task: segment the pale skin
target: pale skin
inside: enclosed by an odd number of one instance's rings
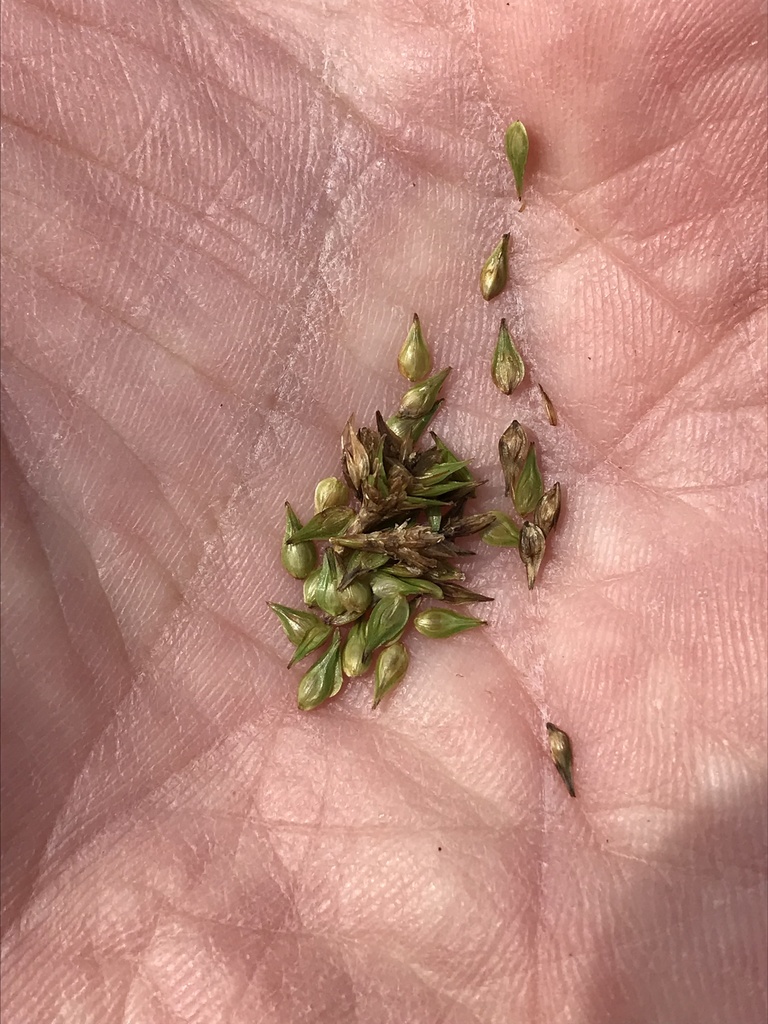
[[[760,1024],[765,1018],[766,470],[765,27],[759,3],[503,2],[275,4],[8,3],[4,6],[3,867],[5,1021],[158,1024],[566,1024]],[[545,480],[563,484],[564,512],[532,595],[516,555],[483,550],[470,566],[468,585],[495,596],[486,628],[441,643],[412,636],[408,678],[372,713],[370,679],[357,680],[321,711],[298,713],[289,645],[264,602],[299,603],[300,589],[278,565],[284,499],[308,515],[314,481],[337,470],[339,434],[350,411],[367,423],[401,394],[395,355],[416,309],[438,364],[453,366],[438,429],[489,481],[476,508],[505,508],[494,443],[515,416],[537,438]],[[528,361],[526,383],[510,399],[493,390],[487,365],[502,315]],[[522,116],[532,139],[523,212],[500,144],[505,126]],[[512,231],[509,289],[490,304],[479,297],[478,268],[505,230]],[[576,800],[570,798],[547,755],[545,721],[564,727],[574,741]],[[536,383],[553,399],[561,424],[549,426]]]

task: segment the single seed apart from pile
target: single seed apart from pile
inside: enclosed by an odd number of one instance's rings
[[[499,295],[506,287],[508,272],[508,248],[510,235],[506,232],[485,262],[480,273],[480,288],[483,298],[488,301]]]
[[[541,395],[542,399],[549,422],[551,425],[556,426],[558,422],[557,414],[554,405],[546,392],[539,383],[537,386]]]
[[[501,392],[507,395],[511,394],[521,383],[525,374],[524,362],[512,341],[505,319],[501,319],[497,342],[493,354],[491,364],[491,375],[494,383]]]
[[[429,375],[431,368],[431,355],[423,337],[419,317],[414,313],[412,324],[398,357],[398,367],[402,376],[413,382],[420,381]]]
[[[548,722],[546,726],[551,756],[557,770],[566,786],[571,797],[576,797],[572,776],[573,759],[572,746],[569,736],[555,725]]]
[[[518,120],[511,124],[507,129],[505,135],[505,149],[508,161],[512,169],[515,182],[518,200],[522,200],[524,177],[529,148],[529,142],[526,129],[522,122]]]

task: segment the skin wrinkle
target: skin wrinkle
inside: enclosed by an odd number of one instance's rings
[[[114,535],[130,537],[142,547],[167,578],[173,589],[177,591],[179,598],[183,598],[181,584],[171,569],[159,560],[138,531],[124,531],[110,524],[108,528]],[[154,485],[154,495],[162,499],[180,533],[186,534],[188,530],[166,497],[158,476],[147,463],[141,462],[142,467]],[[119,432],[91,405],[86,405],[87,410],[130,455],[134,459],[140,463],[139,458]],[[62,390],[59,386],[16,356],[10,356],[10,362],[15,363],[26,371],[30,377],[43,381],[52,391]],[[67,504],[68,517],[64,517],[69,526],[76,532],[76,508]],[[71,430],[60,438],[60,447],[68,442]],[[3,388],[3,393],[8,401],[18,410],[17,405]],[[82,399],[82,394],[64,392],[69,399],[76,397]],[[46,451],[45,461],[52,464],[53,460]],[[35,467],[39,470],[43,465],[42,461]],[[104,528],[104,524],[95,524],[100,528]],[[60,491],[59,500],[64,499]],[[56,448],[50,453],[55,456]],[[41,501],[46,500],[40,495]]]

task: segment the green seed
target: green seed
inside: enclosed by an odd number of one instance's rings
[[[268,606],[278,617],[285,633],[290,642],[295,645],[301,641],[310,628],[323,624],[321,619],[315,614],[275,603],[268,602]]]
[[[349,490],[346,484],[334,475],[318,482],[315,489],[314,504],[316,515],[328,509],[347,505],[349,498]]]
[[[448,609],[435,608],[419,612],[413,620],[414,626],[419,633],[430,638],[447,638],[460,632],[486,624],[486,620],[481,620],[471,616],[466,616]]]
[[[483,298],[488,301],[499,295],[506,286],[508,273],[507,265],[508,259],[508,249],[510,234],[505,233],[483,265],[480,274],[480,289]]]
[[[505,147],[507,158],[512,169],[515,181],[518,200],[522,200],[524,176],[529,148],[529,142],[527,132],[522,122],[518,120],[508,127],[505,134]]]
[[[376,661],[373,709],[377,707],[384,695],[397,686],[404,676],[407,670],[409,662],[409,654],[403,643],[396,643],[382,650]]]
[[[384,598],[374,605],[368,621],[365,652],[366,658],[377,648],[397,640],[404,630],[408,622],[410,611],[408,601],[401,595]]]
[[[351,628],[344,646],[342,656],[342,669],[345,676],[352,678],[365,674],[370,669],[371,657],[365,658],[365,651],[367,624],[366,620],[359,620]]]
[[[302,542],[333,538],[344,534],[355,516],[355,512],[349,507],[332,507],[318,513],[302,528],[292,535],[288,542],[292,545]]]
[[[544,555],[546,543],[544,534],[540,528],[534,524],[526,521],[520,533],[520,541],[519,550],[521,559],[525,565],[529,590],[533,589]]]
[[[427,377],[431,368],[431,356],[428,348],[424,340],[418,315],[414,313],[412,324],[398,356],[398,367],[402,376],[411,381],[420,381]]]
[[[353,552],[347,561],[339,585],[342,590],[359,577],[386,564],[389,560],[390,556],[385,553],[359,550]]]
[[[502,318],[500,326],[497,343],[493,354],[491,366],[491,375],[494,383],[501,392],[507,395],[511,394],[521,383],[525,374],[525,368],[523,360],[513,343],[507,327],[506,320]]]
[[[289,669],[296,663],[320,647],[326,642],[332,631],[332,627],[320,621],[319,625],[311,627],[302,639],[297,645],[294,653],[288,664]]]
[[[300,710],[312,710],[339,691],[343,680],[340,661],[340,633],[336,629],[332,643],[328,650],[308,671],[299,682],[297,703]]]
[[[373,598],[371,587],[369,583],[361,579],[357,579],[346,587],[344,588],[339,587],[339,594],[347,612],[356,616],[362,615],[371,605]]]
[[[424,579],[413,578],[411,579],[399,577],[388,572],[383,571],[374,573],[371,579],[371,588],[375,596],[380,599],[396,596],[430,596],[438,599],[442,599],[442,591],[436,584]]]
[[[529,444],[525,430],[518,421],[514,420],[502,435],[498,444],[500,461],[505,483],[505,496],[512,494],[524,464]]]
[[[434,417],[444,401],[440,399],[425,413],[420,417],[415,419],[398,413],[386,420],[386,425],[400,442],[408,441],[414,444],[419,439]]]
[[[573,780],[573,757],[571,741],[568,735],[552,723],[547,722],[546,727],[551,757],[571,797],[576,796]]]
[[[330,549],[326,549],[320,569],[320,575],[314,597],[316,604],[329,616],[340,616],[348,611],[338,587],[339,576],[337,560],[335,554]]]
[[[432,431],[430,433],[435,445],[441,453],[440,463],[447,462],[456,463],[461,462],[439,435]],[[475,482],[472,474],[468,468],[459,470],[455,470],[454,475],[456,479],[469,483]]]
[[[322,573],[322,567],[319,567],[310,573],[304,581],[303,588],[303,599],[308,608],[317,606],[317,589],[319,585]]]
[[[521,473],[514,490],[514,502],[517,512],[522,516],[529,515],[537,506],[543,495],[543,483],[536,459],[535,444],[531,442]]]
[[[310,574],[317,564],[317,552],[313,543],[297,543],[293,540],[301,531],[301,524],[290,504],[285,502],[286,520],[285,532],[281,548],[281,562],[285,570],[293,577],[297,579],[304,579]]]
[[[561,507],[561,489],[558,481],[552,488],[543,494],[534,511],[533,521],[542,531],[545,537],[556,527],[559,518]]]
[[[425,415],[434,405],[443,384],[451,370],[450,366],[420,383],[416,384],[403,395],[400,402],[399,415],[413,419],[418,419]]]
[[[497,522],[482,534],[482,540],[490,546],[519,548],[520,533],[517,526],[509,516],[498,510],[493,510]]]

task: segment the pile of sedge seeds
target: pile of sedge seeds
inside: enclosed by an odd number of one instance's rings
[[[314,516],[303,526],[288,502],[281,556],[283,566],[292,577],[303,580],[304,609],[270,603],[295,651],[288,667],[314,655],[298,686],[298,707],[304,711],[315,708],[340,692],[346,680],[374,671],[373,708],[405,677],[410,657],[403,639],[409,626],[428,638],[442,639],[485,624],[483,620],[450,607],[492,600],[465,587],[464,562],[472,553],[458,542],[476,533],[490,546],[516,548],[525,568],[529,590],[533,588],[545,554],[547,537],[559,520],[561,497],[559,482],[545,490],[533,445],[520,422],[514,420],[499,439],[499,456],[506,492],[522,522],[499,510],[468,515],[464,508],[482,482],[474,478],[468,461],[456,456],[434,431],[428,430],[431,443],[422,441],[442,403],[440,392],[451,367],[430,375],[432,360],[416,314],[398,357],[399,372],[413,384],[402,396],[398,410],[387,419],[377,412],[375,426],[356,429],[351,417],[342,434],[342,476],[322,479],[314,490]],[[498,389],[509,396],[523,381],[526,367],[503,318],[491,360],[491,376]],[[483,265],[480,276],[480,293],[489,302],[506,288],[510,233],[505,233]],[[520,200],[529,141],[524,126],[518,120],[506,130],[505,145]],[[572,796],[572,754],[568,735],[551,723],[546,724],[551,755]],[[556,412],[544,389],[539,387],[549,423],[556,426]],[[442,606],[421,608],[424,599],[443,602]]]

